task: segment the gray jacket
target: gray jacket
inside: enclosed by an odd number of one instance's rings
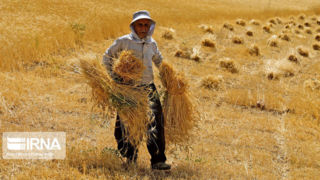
[[[147,37],[143,39],[140,39],[134,30],[132,23],[130,25],[131,33],[123,36],[114,41],[114,42],[106,51],[103,57],[103,63],[106,67],[107,71],[112,75],[113,58],[118,58],[121,51],[126,50],[132,50],[134,54],[137,58],[142,60],[146,68],[143,73],[142,80],[139,84],[147,84],[152,83],[154,78],[153,73],[152,60],[158,68],[159,67],[163,59],[161,54],[154,39],[151,37],[154,31],[155,26],[155,22],[152,21]]]

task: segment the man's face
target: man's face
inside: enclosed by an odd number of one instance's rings
[[[133,26],[136,33],[139,37],[141,39],[145,38],[146,37],[148,33],[150,28],[151,22],[149,19],[141,19],[134,22]]]

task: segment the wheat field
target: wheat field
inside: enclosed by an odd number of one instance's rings
[[[90,1],[76,0],[32,0],[26,1],[0,0],[0,132],[67,132],[67,152],[65,160],[14,160],[0,159],[0,179],[318,179],[320,173],[320,2],[315,0],[302,1],[294,0],[197,0],[148,0],[117,1],[109,0],[94,0]],[[139,149],[138,166],[127,169],[123,168],[124,161],[116,150],[116,142],[113,134],[115,118],[114,114],[106,113],[94,105],[91,99],[91,90],[79,71],[79,59],[101,62],[103,53],[117,37],[130,32],[128,25],[131,20],[132,13],[141,9],[147,9],[157,24],[154,37],[166,62],[170,63],[178,72],[183,72],[190,85],[189,89],[200,115],[200,119],[192,134],[192,141],[182,146],[170,146],[166,147],[167,162],[173,166],[170,172],[157,172],[150,169],[150,157],[144,143]],[[161,95],[163,88],[155,67],[155,82]],[[2,137],[0,141],[2,155]]]

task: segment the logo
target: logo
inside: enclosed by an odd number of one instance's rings
[[[6,159],[65,159],[65,149],[66,136],[64,132],[4,132],[3,135],[3,158]]]

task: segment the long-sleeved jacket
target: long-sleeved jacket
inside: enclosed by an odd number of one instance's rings
[[[141,40],[135,32],[132,24],[130,25],[131,33],[123,36],[114,41],[114,42],[106,51],[103,57],[103,62],[107,69],[110,74],[114,74],[112,72],[113,58],[118,58],[120,52],[124,50],[132,50],[134,54],[137,58],[142,60],[146,68],[143,73],[142,82],[137,83],[144,84],[148,84],[152,83],[154,78],[153,73],[152,60],[158,68],[162,61],[162,56],[159,50],[155,41],[151,36],[152,36],[155,27],[155,23],[156,22],[152,21],[147,37]]]

